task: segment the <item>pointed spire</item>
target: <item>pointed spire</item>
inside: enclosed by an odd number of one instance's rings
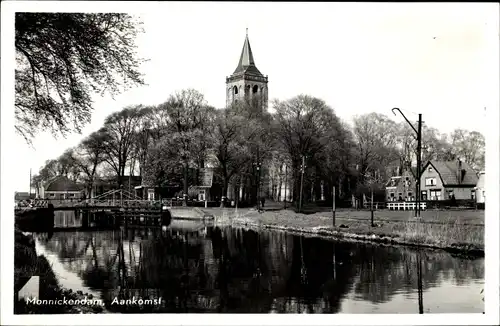
[[[236,69],[233,74],[239,73],[242,72],[246,72],[251,66],[251,72],[261,74],[259,70],[256,68],[254,60],[253,55],[249,41],[248,34],[248,28],[246,28],[246,35],[243,47],[240,58],[239,63]]]

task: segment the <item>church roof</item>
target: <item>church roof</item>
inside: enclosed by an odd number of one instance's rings
[[[255,65],[255,63],[248,36],[247,33],[244,43],[239,62],[237,67],[233,73],[233,75],[245,73],[249,73],[258,75],[262,75]]]

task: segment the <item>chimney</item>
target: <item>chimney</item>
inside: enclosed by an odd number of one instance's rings
[[[462,163],[460,159],[458,159],[457,164],[457,174],[458,184],[461,184],[463,176],[462,169]]]

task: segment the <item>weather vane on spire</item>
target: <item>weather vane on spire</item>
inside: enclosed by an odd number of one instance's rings
[[[248,36],[248,27],[246,27],[246,36]]]

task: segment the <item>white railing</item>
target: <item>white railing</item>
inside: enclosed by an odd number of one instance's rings
[[[415,210],[417,206],[416,202],[388,202],[386,207],[390,210]],[[427,207],[427,203],[425,202],[420,202],[420,209],[424,211]]]

